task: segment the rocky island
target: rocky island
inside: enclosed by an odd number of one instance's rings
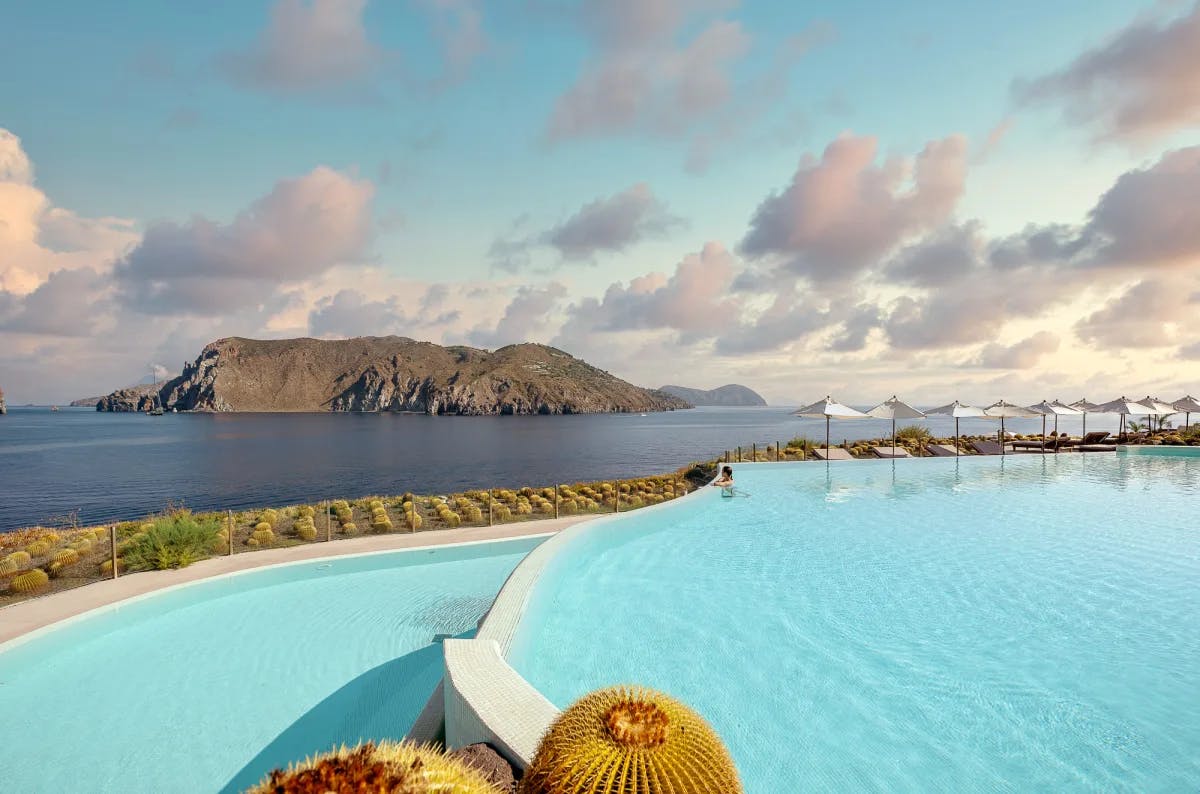
[[[7,410],[4,394],[2,389],[0,389],[0,415],[6,414]]]
[[[168,411],[261,412],[394,411],[463,415],[554,414],[661,411],[692,407],[687,401],[663,392],[637,387],[556,348],[535,344],[517,344],[490,351],[462,346],[445,347],[402,337],[391,336],[330,340],[311,339],[259,340],[234,337],[212,342],[179,375],[156,390],[148,386],[116,391],[97,402],[98,411],[145,411],[157,402]]]
[[[710,390],[704,390],[672,385],[667,385],[660,387],[659,391],[673,395],[696,406],[724,406],[728,407],[743,406],[767,406],[766,400],[757,393],[746,386],[735,384],[729,384]]]

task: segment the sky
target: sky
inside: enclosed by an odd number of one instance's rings
[[[11,403],[60,403],[180,371],[207,343],[226,336],[339,338],[389,334],[489,349],[524,341],[552,344],[642,386],[746,384],[777,404],[809,403],[830,394],[844,402],[872,404],[895,394],[917,403],[1177,397],[1200,392],[1200,1],[1013,0],[1003,3],[720,0],[219,0],[205,3],[0,2],[0,319],[0,385]]]

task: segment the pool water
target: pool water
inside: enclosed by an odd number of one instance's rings
[[[508,655],[512,666],[560,708],[597,686],[631,682],[660,688],[695,706],[726,740],[750,794],[786,791],[1198,791],[1200,786],[1200,462],[1192,457],[1076,455],[734,466],[744,498],[722,499],[716,488],[669,506],[572,531],[536,585]]]
[[[196,584],[138,600],[11,645],[0,656],[0,717],[3,721],[3,791],[169,792],[238,791],[259,781],[269,770],[338,744],[405,735],[441,677],[443,661],[436,634],[469,636],[512,569],[541,538],[342,558],[278,567]]]

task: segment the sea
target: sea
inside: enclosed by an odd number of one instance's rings
[[[794,407],[703,408],[646,414],[469,417],[390,413],[238,414],[183,413],[160,416],[98,412],[90,408],[11,407],[0,419],[0,530],[75,522],[92,524],[135,519],[176,505],[198,510],[239,509],[403,493],[444,494],[467,489],[532,486],[634,477],[672,472],[688,462],[714,458],[741,445],[747,456],[753,443],[761,448],[802,435],[823,442],[826,422],[793,416]],[[889,420],[834,420],[830,426],[831,442],[882,437],[892,432]],[[954,421],[943,416],[920,421],[936,436],[954,435]],[[962,434],[996,433],[996,421],[963,419]],[[1006,429],[1020,433],[1041,432],[1041,419],[1006,420]],[[1088,430],[1117,429],[1117,416],[1089,415]],[[1079,433],[1080,418],[1060,419],[1060,430]]]

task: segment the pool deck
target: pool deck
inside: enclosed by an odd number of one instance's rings
[[[436,530],[407,534],[374,535],[210,558],[181,569],[130,574],[14,604],[0,610],[0,644],[55,623],[104,606],[178,585],[274,565],[351,555],[516,538],[556,533],[573,525],[599,517],[595,514],[540,520],[532,520],[493,526]]]

